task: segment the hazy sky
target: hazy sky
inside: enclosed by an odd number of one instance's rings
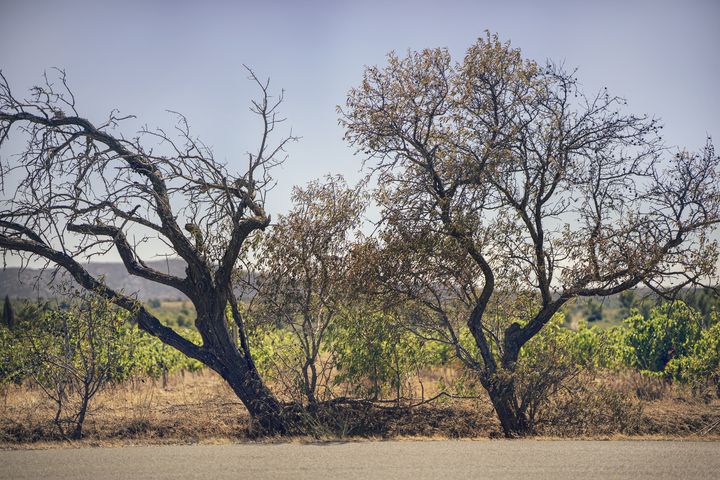
[[[245,152],[255,147],[258,129],[247,113],[247,101],[256,93],[241,66],[250,65],[259,76],[270,76],[273,87],[286,89],[285,115],[301,141],[291,147],[289,162],[276,174],[279,182],[267,207],[272,214],[287,209],[291,187],[327,173],[341,173],[355,180],[362,162],[343,141],[334,108],[343,102],[348,89],[359,82],[364,65],[383,64],[386,52],[444,46],[459,60],[467,47],[488,28],[536,60],[554,59],[579,68],[578,77],[589,93],[607,86],[610,92],[628,98],[630,111],[662,117],[668,144],[700,148],[707,134],[720,138],[720,97],[716,88],[720,75],[720,1],[449,1],[250,1],[222,2],[149,1],[137,2],[0,0],[0,67],[17,93],[40,81],[43,70],[55,66],[66,69],[83,116],[101,121],[113,107],[136,115],[149,126],[168,126],[172,122],[165,109],[179,110],[188,117],[195,133],[214,148],[217,157],[244,166]]]

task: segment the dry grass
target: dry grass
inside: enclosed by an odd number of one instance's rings
[[[85,426],[85,438],[78,445],[108,445],[186,443],[220,443],[244,441],[290,441],[283,439],[256,438],[245,410],[233,393],[219,377],[209,370],[196,373],[173,376],[164,389],[159,382],[145,381],[117,386],[99,394]],[[650,399],[637,389],[640,379],[627,375],[583,378],[552,400],[538,421],[537,435],[543,437],[602,438],[675,438],[720,439],[720,401],[695,398],[687,391],[671,386],[655,386]],[[323,439],[410,438],[484,438],[501,436],[498,424],[487,398],[471,400],[452,399],[412,408],[380,408],[367,404],[337,405],[324,407],[314,415],[300,416],[306,436],[293,437],[298,441]],[[10,386],[0,396],[0,448],[57,446],[61,440],[52,425],[52,407],[38,389]]]
[[[669,384],[661,379],[644,377],[637,372],[630,371],[618,373],[609,373],[593,375],[585,374],[577,378],[560,394],[551,400],[543,413],[538,430],[539,434],[563,437],[611,438],[618,435],[626,437],[693,438],[698,439],[707,438],[720,439],[720,399],[694,396],[690,389],[676,384]]]
[[[215,437],[240,439],[246,436],[249,420],[242,405],[222,380],[212,372],[202,371],[197,373],[172,376],[166,388],[162,388],[161,383],[151,381],[128,383],[108,389],[95,397],[92,411],[85,424],[85,436],[92,439],[103,440],[121,439],[150,441],[195,442],[202,439]],[[0,408],[0,443],[33,442],[59,439],[52,425],[52,406],[43,396],[39,389],[11,386],[7,392],[6,400]]]

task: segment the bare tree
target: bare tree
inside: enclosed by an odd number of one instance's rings
[[[520,52],[490,33],[469,48],[462,62],[453,64],[446,49],[411,52],[404,58],[389,54],[387,67],[367,67],[361,85],[350,91],[345,108],[339,109],[347,140],[369,156],[378,180],[377,197],[385,213],[382,236],[369,246],[364,266],[372,267],[380,288],[424,305],[444,332],[442,339],[454,344],[459,357],[476,372],[488,393],[506,436],[528,432],[527,403],[517,395],[515,370],[521,348],[540,331],[568,300],[579,297],[612,295],[642,284],[664,294],[691,283],[706,281],[715,271],[718,245],[707,237],[712,227],[720,221],[720,160],[709,142],[699,154],[682,151],[666,162],[656,119],[622,113],[625,101],[604,91],[589,97],[580,92],[573,74],[553,64],[543,66],[522,57]],[[473,350],[458,341],[461,318],[474,338]]]
[[[0,147],[8,148],[8,137],[16,134],[28,140],[24,149],[16,156],[5,155],[2,171],[4,197],[0,212],[0,247],[6,252],[18,253],[25,263],[38,258],[68,271],[80,285],[135,313],[140,328],[221,374],[254,417],[269,431],[285,431],[280,405],[260,378],[248,348],[243,320],[237,308],[232,308],[232,318],[228,318],[227,305],[237,306],[231,275],[244,242],[256,231],[264,229],[271,221],[263,206],[267,192],[273,185],[271,170],[285,160],[285,146],[295,138],[291,134],[272,141],[284,119],[277,114],[283,97],[269,95],[269,81],[260,81],[250,70],[250,77],[260,89],[260,98],[251,103],[251,110],[261,121],[259,146],[254,153],[248,153],[245,172],[236,176],[215,158],[211,149],[191,135],[186,119],[179,113],[174,133],[144,128],[131,140],[116,132],[121,122],[127,119],[112,111],[108,119],[98,125],[80,116],[62,70],[54,82],[46,76],[44,85],[34,87],[28,99],[16,97],[5,78],[0,73]],[[129,274],[173,287],[191,299],[197,313],[195,324],[202,338],[202,345],[192,343],[162,323],[131,296],[115,291],[87,272],[80,260],[104,253],[115,248]],[[187,265],[184,278],[150,268],[140,256],[142,244],[153,241],[166,247],[170,254],[182,258]],[[237,347],[228,328],[229,321],[237,325],[241,342]]]
[[[333,320],[349,302],[352,295],[348,275],[350,264],[347,260],[359,233],[357,231],[364,208],[364,197],[358,188],[349,188],[342,177],[328,177],[325,182],[315,181],[302,188],[296,187],[293,194],[294,208],[286,215],[281,215],[261,244],[260,249],[259,273],[262,278],[258,290],[258,316],[268,322],[279,323],[293,333],[302,351],[302,363],[296,366],[303,394],[310,405],[316,404],[319,395],[326,396],[330,394],[330,375],[333,369],[332,356],[320,356],[327,329]]]

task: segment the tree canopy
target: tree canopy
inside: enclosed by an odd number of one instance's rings
[[[512,376],[521,347],[537,334],[567,301],[576,297],[612,295],[643,284],[660,293],[705,281],[715,274],[718,244],[707,236],[720,219],[720,161],[710,141],[697,153],[681,151],[668,160],[660,134],[661,124],[652,117],[625,113],[625,101],[604,91],[590,96],[581,91],[574,73],[552,63],[542,65],[524,58],[519,50],[490,33],[471,46],[462,60],[454,63],[446,49],[427,49],[401,57],[391,52],[384,67],[368,66],[359,85],[351,90],[340,112],[347,140],[368,157],[367,164],[377,179],[376,199],[383,208],[383,232],[364,264],[375,269],[371,274],[385,293],[397,294],[428,307],[467,363],[478,371],[508,434],[526,429],[523,406],[516,401]],[[453,316],[463,318],[480,353],[480,359],[464,352]]]

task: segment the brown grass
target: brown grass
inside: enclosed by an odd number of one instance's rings
[[[219,377],[210,371],[174,375],[164,389],[159,381],[132,382],[111,388],[98,395],[85,427],[85,438],[79,445],[106,445],[188,443],[219,443],[245,441],[274,441],[267,438],[256,438],[245,410],[233,393]],[[582,378],[554,398],[538,418],[537,435],[544,437],[601,438],[673,438],[720,439],[720,401],[695,398],[689,392],[673,385],[654,388],[651,400],[638,390],[638,379],[629,374]],[[413,408],[382,408],[366,404],[340,404],[323,408],[313,415],[304,414],[300,416],[305,434],[295,439],[432,438],[484,438],[501,436],[498,424],[487,398],[474,399],[448,399]],[[52,425],[53,407],[37,388],[9,386],[0,394],[0,448],[57,446],[63,442]]]
[[[172,376],[166,388],[162,388],[161,383],[149,380],[132,382],[110,388],[99,394],[94,400],[92,411],[85,424],[85,436],[92,439],[103,440],[121,439],[166,442],[193,442],[208,438],[243,438],[249,425],[248,418],[242,405],[234,394],[218,376],[208,370],[191,374]],[[52,405],[44,398],[40,389],[12,386],[7,391],[6,401],[0,408],[0,442],[10,443],[46,441],[60,439],[52,425]]]

